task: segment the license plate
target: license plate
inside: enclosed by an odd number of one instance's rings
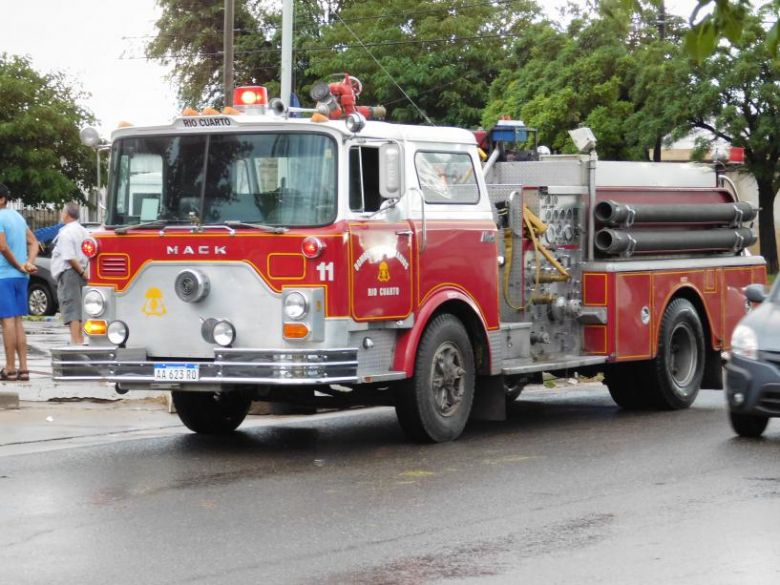
[[[176,364],[155,364],[154,369],[154,381],[159,382],[193,382],[199,380],[199,364],[184,364],[178,363]]]

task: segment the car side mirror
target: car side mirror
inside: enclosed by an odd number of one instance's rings
[[[401,149],[399,145],[395,143],[387,143],[380,146],[379,159],[379,187],[380,195],[386,199],[399,199],[403,191],[403,173],[401,157]]]
[[[745,295],[748,300],[754,303],[761,303],[765,301],[767,297],[764,286],[763,284],[752,284],[745,287],[744,292]]]

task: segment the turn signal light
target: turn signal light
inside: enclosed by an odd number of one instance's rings
[[[83,240],[81,247],[82,251],[87,258],[92,259],[97,255],[98,251],[98,243],[94,238],[88,237]]]
[[[309,259],[314,259],[320,256],[325,247],[324,243],[319,238],[313,237],[306,237],[302,243],[302,254]]]
[[[307,325],[302,323],[283,323],[283,332],[284,338],[289,339],[302,339],[307,337],[310,333],[309,329]]]
[[[107,332],[107,322],[104,320],[87,320],[84,324],[83,328],[84,332],[89,336],[105,336]]]

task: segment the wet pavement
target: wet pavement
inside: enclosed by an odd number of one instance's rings
[[[391,409],[382,408],[304,417],[253,417],[232,437],[199,437],[165,422],[177,419],[158,410],[145,428],[110,434],[111,424],[91,436],[0,447],[0,572],[3,582],[31,584],[258,584],[437,584],[594,583],[777,584],[780,577],[780,421],[772,420],[763,441],[736,439],[728,426],[721,392],[705,391],[691,410],[669,413],[625,413],[616,408],[603,387],[590,385],[561,390],[532,389],[513,404],[508,422],[472,424],[457,443],[418,446],[404,441]],[[147,416],[123,404],[93,404],[99,418]],[[75,406],[43,403],[35,408]]]

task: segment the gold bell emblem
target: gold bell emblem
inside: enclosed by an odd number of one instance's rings
[[[379,270],[377,278],[379,282],[388,282],[390,279],[390,275],[389,268],[387,262],[382,261],[379,266]]]
[[[148,316],[156,316],[160,317],[166,314],[167,312],[163,299],[162,291],[155,287],[150,287],[145,294],[145,302],[142,308],[142,313]]]

